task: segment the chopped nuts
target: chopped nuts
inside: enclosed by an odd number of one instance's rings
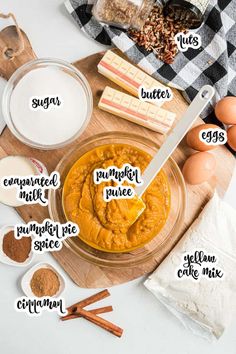
[[[154,7],[143,27],[141,31],[138,31],[133,29],[128,32],[130,36],[139,46],[143,47],[148,51],[152,51],[156,54],[157,58],[168,64],[173,63],[175,57],[178,52],[178,49],[174,38],[177,33],[181,32],[185,33],[187,32],[187,28],[183,22],[183,21],[173,19],[168,16],[164,16],[162,8],[155,6]]]

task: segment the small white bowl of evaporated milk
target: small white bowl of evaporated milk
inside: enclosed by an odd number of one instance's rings
[[[3,93],[2,106],[3,114],[7,125],[12,133],[22,142],[32,147],[45,150],[61,148],[77,139],[87,127],[91,117],[93,105],[92,93],[88,82],[81,72],[72,65],[63,61],[56,59],[37,59],[23,65],[12,75],[7,84]]]
[[[23,156],[19,156],[7,156],[0,159],[0,203],[13,207],[18,207],[24,205],[24,202],[20,201],[17,196],[17,190],[15,187],[9,188],[4,188],[3,179],[7,177],[21,177],[35,175],[42,175],[40,174],[48,175],[48,172],[44,164],[37,159]]]

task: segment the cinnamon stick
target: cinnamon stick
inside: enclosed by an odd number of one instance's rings
[[[113,310],[112,306],[105,306],[107,307],[96,308],[98,309],[89,310],[89,312],[90,312],[96,315],[104,313],[112,312]],[[71,314],[61,317],[61,320],[64,321],[65,321],[78,318],[83,317],[79,314]]]
[[[76,311],[76,306],[85,307],[96,302],[101,300],[109,296],[110,296],[110,294],[108,290],[106,289],[87,298],[74,304],[67,308],[68,314],[68,315],[71,314],[75,311]]]
[[[123,332],[123,329],[108,321],[90,312],[85,310],[82,308],[78,306],[77,307],[75,314],[79,315],[91,322],[104,329],[109,332],[118,337],[121,337]]]

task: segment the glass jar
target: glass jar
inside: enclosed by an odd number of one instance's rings
[[[204,14],[207,8],[209,1],[210,0],[170,0],[165,7],[164,11],[165,15],[175,19],[173,20],[179,20],[184,22],[185,27],[189,28],[190,29],[195,29],[200,27],[202,23],[204,18]]]
[[[95,18],[100,22],[116,27],[124,29],[135,28],[133,29],[139,30],[143,27],[153,7],[155,0],[97,0],[97,1],[93,8],[92,12]]]

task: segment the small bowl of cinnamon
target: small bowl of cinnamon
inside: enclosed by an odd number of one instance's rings
[[[31,237],[23,237],[20,239],[16,239],[14,235],[14,226],[10,225],[5,225],[0,230],[0,262],[8,265],[21,267],[29,265],[32,261],[34,257],[34,254],[31,247],[32,239]]]
[[[62,274],[55,267],[48,263],[38,263],[26,272],[22,278],[21,285],[22,289],[26,296],[31,297],[38,297],[38,298],[47,296],[52,297],[59,297],[65,289],[65,280]]]

